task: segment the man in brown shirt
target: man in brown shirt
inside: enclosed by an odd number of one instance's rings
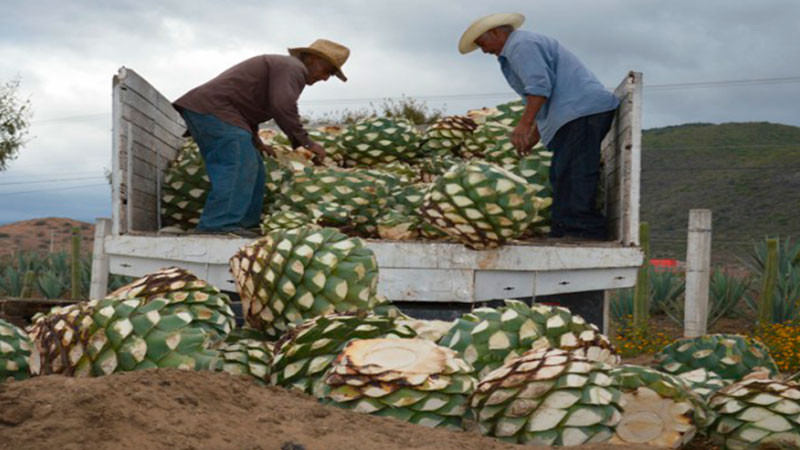
[[[261,55],[246,60],[232,67],[208,82],[191,90],[173,103],[186,122],[189,132],[198,144],[211,182],[211,189],[206,200],[197,231],[207,233],[233,233],[251,238],[257,235],[248,229],[259,225],[264,192],[265,174],[260,150],[273,151],[261,142],[257,131],[260,123],[273,119],[290,140],[294,147],[302,146],[310,150],[321,160],[325,155],[324,148],[310,139],[300,120],[296,102],[305,86],[327,80],[332,74],[346,82],[341,67],[349,56],[349,48],[320,38],[310,46],[289,49],[289,55]]]

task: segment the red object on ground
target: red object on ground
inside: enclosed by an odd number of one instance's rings
[[[650,264],[658,271],[673,270],[678,267],[678,259],[651,259]]]

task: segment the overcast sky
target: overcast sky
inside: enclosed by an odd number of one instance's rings
[[[20,76],[22,95],[30,99],[35,112],[30,141],[6,172],[0,172],[0,223],[46,216],[59,216],[91,221],[96,217],[110,217],[110,191],[103,178],[103,169],[111,167],[111,77],[121,65],[134,69],[172,100],[241,60],[262,53],[285,53],[287,47],[304,46],[321,37],[341,42],[351,48],[351,56],[344,68],[348,83],[335,79],[306,88],[300,103],[301,114],[316,117],[332,110],[367,108],[368,102],[352,100],[401,96],[424,97],[488,94],[477,98],[428,99],[428,106],[456,114],[471,108],[498,104],[514,98],[494,58],[477,52],[464,56],[457,52],[458,37],[472,20],[492,12],[521,12],[528,18],[522,28],[550,35],[572,50],[608,86],[616,86],[629,69],[643,72],[646,87],[707,81],[756,80],[800,76],[800,26],[800,0],[672,0],[668,2],[652,0],[424,1],[214,1],[206,0],[4,1],[0,18],[0,82]],[[645,128],[693,122],[767,121],[800,126],[800,83],[757,82],[735,86],[653,88],[645,90],[643,119]]]

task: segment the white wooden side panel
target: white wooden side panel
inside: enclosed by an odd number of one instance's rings
[[[639,249],[618,246],[596,247],[506,246],[490,252],[475,252],[457,244],[388,243],[368,241],[367,245],[375,251],[380,269],[379,293],[393,300],[448,302],[472,302],[513,297],[523,297],[628,287],[635,284],[636,269],[643,263]],[[228,268],[229,258],[250,240],[202,236],[167,236],[156,238],[145,236],[125,235],[105,238],[105,248],[111,264],[111,273],[138,276],[172,265],[185,268],[226,290],[235,290]]]
[[[369,241],[368,245],[375,253],[381,267],[457,268],[462,269],[523,271],[556,270],[604,267],[624,267],[636,260],[640,263],[642,259],[640,249],[615,245],[586,243],[579,245],[507,245],[494,250],[478,251],[470,250],[459,244],[443,243],[399,242]]]
[[[170,102],[151,85],[134,71],[123,67],[113,78],[113,113],[112,142],[113,148],[112,165],[113,171],[112,232],[114,236],[134,231],[156,231],[159,227],[160,180],[169,162],[175,158],[182,142],[181,136],[185,128],[182,118],[171,106]]]
[[[374,251],[381,269],[395,268],[528,271],[589,269],[596,268],[635,267],[642,263],[642,254],[638,248],[599,244],[595,246],[507,245],[495,250],[483,251],[473,251],[459,244],[439,243],[367,241],[367,246]],[[248,239],[217,238],[209,236],[172,236],[154,237],[130,235],[123,235],[107,241],[106,250],[110,254],[215,264],[227,264],[229,258],[240,248],[249,243]]]
[[[106,250],[108,254],[125,255],[140,258],[145,258],[172,261],[184,261],[192,263],[209,264],[227,264],[230,258],[243,246],[251,242],[247,239],[216,238],[209,236],[177,237],[171,236],[153,237],[128,235],[114,237],[106,242]]]
[[[473,270],[437,270],[406,268],[380,268],[378,293],[392,300],[401,301],[427,301],[450,302],[472,302],[474,297],[473,290]]]
[[[475,293],[474,297],[475,301],[482,301],[507,298],[531,297],[537,295],[536,286],[536,272],[504,271],[475,271]]]
[[[635,285],[637,267],[624,268],[548,271],[536,272],[486,271],[396,268],[381,269],[378,293],[394,301],[457,302],[471,303],[499,299],[549,295],[598,290],[626,288]],[[111,273],[138,277],[171,266],[177,266],[188,270],[223,290],[237,291],[227,264],[212,264],[174,260],[156,259],[114,254],[109,256],[109,268]]]
[[[606,213],[612,237],[623,244],[630,245],[638,245],[640,195],[641,109],[642,73],[631,71],[614,92],[622,100],[612,126],[601,147],[604,162],[603,179]]]
[[[615,289],[631,287],[635,285],[637,268],[632,267],[628,268],[616,268],[585,270],[559,271],[545,271],[536,273],[536,295],[547,295],[610,289]]]
[[[634,103],[633,116],[631,120],[632,133],[631,162],[631,177],[629,181],[630,198],[629,215],[628,219],[630,223],[630,238],[627,244],[640,245],[640,234],[641,181],[642,127],[642,113],[643,77],[641,72],[634,72],[635,80],[633,88]]]
[[[140,277],[148,273],[155,272],[165,267],[176,266],[188,270],[200,278],[205,280],[222,290],[235,292],[236,288],[231,275],[227,264],[207,264],[183,261],[177,261],[161,260],[120,255],[111,255],[109,268],[111,273],[136,277]]]

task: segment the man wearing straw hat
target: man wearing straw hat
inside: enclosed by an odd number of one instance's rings
[[[289,55],[261,55],[246,60],[230,68],[206,83],[191,90],[173,103],[185,120],[189,132],[198,145],[206,166],[211,185],[196,232],[205,233],[230,233],[245,237],[256,237],[258,233],[248,230],[259,225],[265,184],[265,173],[260,149],[271,154],[273,150],[263,144],[258,135],[259,124],[272,119],[288,137],[294,147],[302,146],[314,153],[318,161],[325,157],[324,148],[310,139],[300,120],[297,104],[298,99],[305,86],[325,81],[333,74],[343,81],[347,80],[341,69],[349,55],[349,49],[332,41],[318,39],[308,47],[289,48]]]
[[[479,48],[485,53],[495,55],[499,61],[501,70],[510,86],[521,96],[526,106],[519,122],[511,134],[512,142],[520,155],[527,155],[539,140],[553,153],[550,177],[553,193],[553,202],[551,206],[551,236],[606,240],[607,236],[605,217],[597,210],[595,202],[599,178],[600,146],[611,125],[619,100],[603,86],[591,71],[585,67],[577,57],[552,38],[540,34],[518,29],[525,19],[521,13],[501,13],[480,18],[471,24],[463,34],[459,43],[459,50],[463,55]]]

